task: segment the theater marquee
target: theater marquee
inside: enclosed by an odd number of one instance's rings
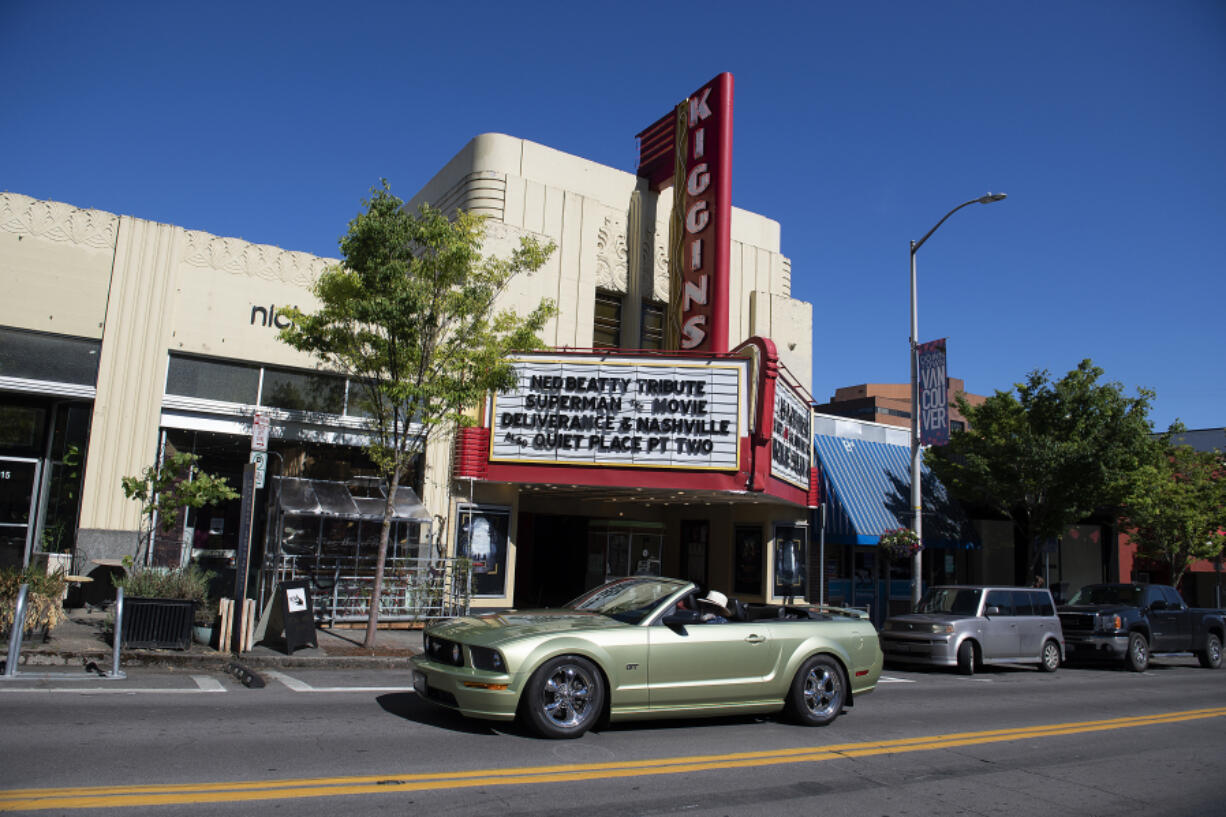
[[[517,387],[493,398],[489,461],[622,467],[684,468],[694,470],[735,470],[739,468],[740,439],[746,428],[745,386],[749,363],[726,359],[708,362],[689,359],[621,358],[616,361],[525,356],[514,361]]]

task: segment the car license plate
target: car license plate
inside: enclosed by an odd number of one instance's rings
[[[427,694],[427,682],[426,675],[423,673],[415,670],[412,675],[413,688],[417,694],[424,696]]]

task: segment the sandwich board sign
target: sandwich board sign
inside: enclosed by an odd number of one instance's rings
[[[316,633],[312,599],[310,593],[310,581],[304,580],[283,582],[278,586],[277,597],[273,606],[266,635],[284,634],[287,654],[291,655],[295,649],[308,646],[317,647]]]

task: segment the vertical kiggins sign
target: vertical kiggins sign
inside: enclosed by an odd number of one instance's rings
[[[916,346],[919,395],[920,443],[924,445],[946,445],[949,441],[948,388],[946,357],[946,338],[920,344]]]
[[[730,246],[733,77],[725,71],[711,80],[682,103],[688,115],[680,128],[676,114],[671,112],[638,135],[640,146],[638,175],[648,178],[655,189],[671,179],[677,186],[674,206],[682,210],[682,239],[669,251],[680,256],[672,258],[672,266],[680,272],[680,286],[672,287],[674,301],[669,307],[678,313],[676,347],[688,351],[723,353],[728,350],[728,315]]]

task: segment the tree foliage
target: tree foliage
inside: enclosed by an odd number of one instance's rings
[[[310,315],[294,308],[280,311],[293,322],[279,336],[294,348],[312,353],[325,367],[348,374],[361,389],[372,435],[367,450],[389,488],[378,552],[372,599],[380,598],[395,492],[413,459],[437,431],[470,422],[467,414],[489,391],[509,389],[515,379],[508,355],[542,346],[538,334],[555,311],[552,302],[544,299],[526,315],[496,309],[498,298],[517,274],[541,269],[555,247],[526,237],[508,258],[483,256],[484,218],[461,212],[452,220],[427,204],[410,213],[384,182],[373,193],[340,242],[343,262],[323,273],[312,289],[321,306]],[[374,645],[378,614],[378,603],[372,603],[364,646]]]
[[[1137,556],[1165,563],[1170,569],[1172,584],[1178,585],[1193,561],[1220,557],[1226,544],[1226,458],[1221,451],[1200,452],[1187,445],[1174,445],[1172,437],[1184,429],[1176,424],[1161,439],[1149,461],[1141,467],[1134,490],[1127,501],[1126,520],[1131,529],[1128,535],[1137,546]]]
[[[998,391],[977,407],[958,397],[958,404],[968,421],[969,429],[952,433],[949,445],[928,450],[925,461],[959,501],[996,512],[1015,523],[1027,561],[1027,574],[1033,572],[1038,542],[1060,536],[1071,526],[1097,512],[1115,513],[1132,492],[1139,468],[1150,461],[1154,445],[1148,413],[1153,393],[1139,388],[1136,397],[1128,397],[1118,382],[1099,383],[1103,371],[1087,359],[1055,382],[1045,370],[1035,370],[1008,392]]]

